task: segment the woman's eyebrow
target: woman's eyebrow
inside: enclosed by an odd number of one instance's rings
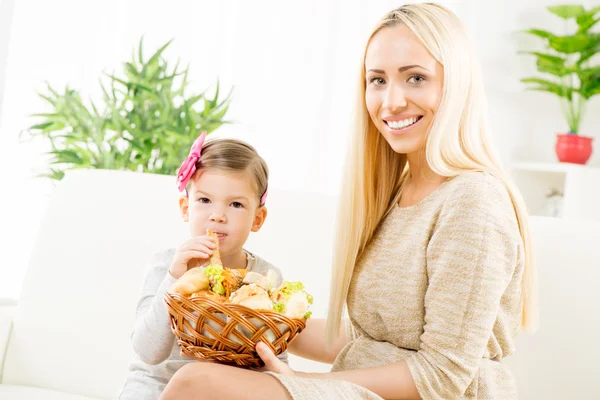
[[[398,68],[398,72],[403,72],[410,69],[416,68],[420,68],[428,71],[428,69],[420,65],[414,64],[413,65],[409,65]],[[383,74],[385,73],[385,71],[378,69],[369,69],[368,72]]]

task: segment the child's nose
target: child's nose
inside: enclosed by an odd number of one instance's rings
[[[210,217],[210,221],[213,222],[222,223],[226,222],[226,216],[224,213],[218,212],[213,212]]]

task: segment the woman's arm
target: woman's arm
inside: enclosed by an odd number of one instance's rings
[[[342,322],[339,335],[331,348],[326,347],[325,333],[326,319],[314,319],[312,318],[307,321],[306,327],[291,344],[289,348],[289,352],[300,357],[324,363],[332,364],[339,353],[346,344],[347,340],[343,320]]]

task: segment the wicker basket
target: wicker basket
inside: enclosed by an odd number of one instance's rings
[[[223,303],[204,297],[196,297],[188,298],[178,294],[166,293],[165,298],[171,319],[171,326],[180,347],[183,355],[199,360],[210,360],[225,364],[231,364],[243,367],[260,367],[264,365],[255,350],[256,343],[263,341],[277,355],[281,354],[295,338],[306,326],[304,319],[292,319],[279,313],[268,311],[257,311],[237,304]]]

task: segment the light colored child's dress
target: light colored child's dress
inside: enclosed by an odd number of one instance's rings
[[[151,262],[144,282],[140,299],[137,306],[135,327],[131,339],[136,356],[130,365],[125,384],[117,397],[118,400],[157,400],[171,377],[185,364],[196,361],[180,355],[180,349],[170,327],[170,319],[167,308],[163,299],[166,292],[176,280],[168,272],[176,251],[172,249],[154,256]],[[277,272],[278,286],[282,281],[282,276],[280,270],[253,254],[247,252],[247,270],[265,275],[271,269]],[[287,362],[287,351],[279,356],[282,361]]]
[[[501,360],[514,352],[514,339],[519,329],[521,314],[521,279],[524,265],[522,244],[515,214],[507,191],[498,179],[483,173],[469,172],[449,180],[417,205],[404,208],[396,207],[385,218],[356,266],[347,300],[350,322],[347,329],[350,341],[337,357],[332,371],[360,369],[391,364],[402,360],[406,361],[421,397],[425,400],[478,399],[510,400],[517,398],[515,382],[508,368]],[[342,381],[310,379],[275,375],[295,399],[381,399],[377,395],[359,386]]]

